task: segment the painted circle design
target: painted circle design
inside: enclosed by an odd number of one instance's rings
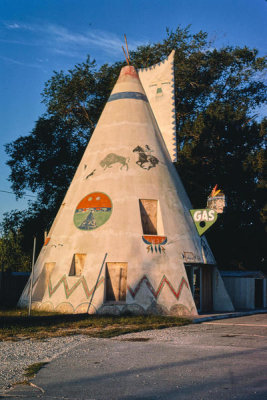
[[[80,201],[75,210],[74,217],[74,223],[77,228],[82,230],[89,231],[97,228],[104,224],[110,218],[112,211],[112,203],[110,198],[106,194],[99,192],[94,192],[89,194]]]

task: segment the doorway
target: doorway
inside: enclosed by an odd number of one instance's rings
[[[191,291],[197,310],[200,311],[201,307],[201,299],[200,295],[201,291],[201,269],[198,265],[198,264],[187,264],[185,265],[188,279]]]
[[[204,267],[203,265],[202,270],[202,291],[201,295],[202,299],[202,304],[201,311],[204,312],[209,312],[213,310],[213,305],[212,284],[212,269],[209,267]]]
[[[255,279],[255,308],[262,308],[263,306],[263,284],[264,280],[262,279]]]
[[[185,266],[192,295],[197,309],[200,312],[209,312],[213,310],[213,284],[212,286],[213,269],[214,265],[195,263],[186,263]]]

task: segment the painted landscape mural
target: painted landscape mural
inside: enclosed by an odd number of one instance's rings
[[[83,230],[92,230],[97,228],[104,224],[110,217],[112,210],[112,203],[110,198],[105,194],[101,192],[94,192],[89,194],[80,201],[75,210],[74,217],[74,223],[77,228]]]

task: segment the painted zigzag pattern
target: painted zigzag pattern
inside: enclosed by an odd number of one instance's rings
[[[188,283],[187,282],[183,276],[178,287],[177,291],[176,292],[172,285],[168,279],[165,275],[162,278],[157,290],[155,290],[151,283],[146,275],[144,275],[141,279],[137,285],[134,290],[129,286],[128,285],[128,289],[132,297],[135,298],[143,282],[145,283],[153,295],[155,299],[159,299],[158,298],[165,284],[167,285],[173,294],[176,298],[178,300],[179,298],[184,285],[189,289]]]
[[[83,288],[86,296],[88,298],[92,295],[93,291],[97,289],[103,282],[104,284],[104,277],[101,277],[100,279],[95,286],[94,286],[89,290],[86,280],[85,279],[83,275],[71,288],[69,287],[66,275],[63,275],[63,276],[57,283],[53,288],[52,286],[51,279],[49,279],[48,288],[49,297],[51,297],[57,290],[62,283],[65,291],[65,292],[67,300],[80,284]]]
[[[184,285],[189,289],[188,283],[183,276],[176,292],[174,288],[166,276],[164,274],[159,285],[157,289],[155,290],[152,284],[151,284],[146,274],[140,280],[134,290],[128,285],[128,289],[132,297],[135,298],[140,289],[143,282],[144,282],[153,295],[156,300],[159,296],[165,284],[167,285],[177,300],[178,300],[182,291]],[[77,288],[78,286],[82,285],[86,296],[88,299],[92,295],[93,291],[97,289],[100,285],[104,283],[104,277],[101,277],[97,284],[90,289],[89,289],[86,281],[83,275],[72,287],[69,287],[66,275],[63,275],[61,279],[60,279],[53,288],[52,284],[51,279],[49,279],[48,286],[48,291],[49,297],[52,297],[62,283],[67,300]]]

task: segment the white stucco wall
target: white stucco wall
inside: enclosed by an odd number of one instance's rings
[[[213,307],[214,311],[222,312],[233,311],[234,311],[234,306],[228,291],[219,272],[218,268],[215,267],[213,273]]]
[[[255,309],[255,279],[253,278],[224,277],[223,280],[226,288],[232,300],[233,304],[236,309]]]

